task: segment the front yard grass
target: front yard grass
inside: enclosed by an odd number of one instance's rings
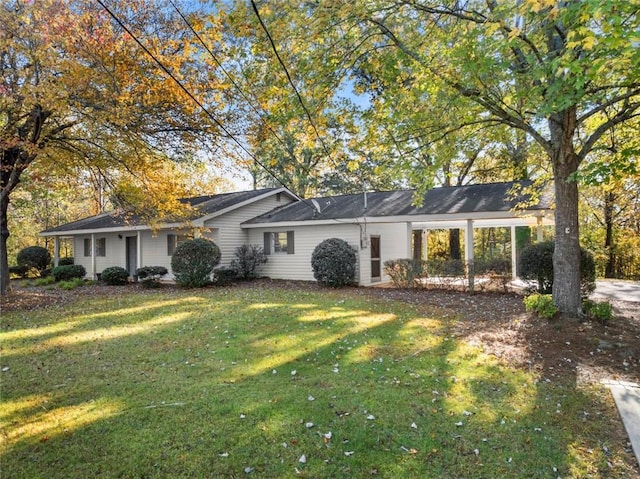
[[[297,291],[273,288],[223,288],[202,290],[121,293],[37,310],[3,313],[0,328],[2,399],[0,406],[2,478],[124,477],[128,478],[281,477],[551,478],[629,477],[623,446],[612,439],[617,417],[611,401],[595,387],[579,388],[573,384],[545,380],[539,373],[510,367],[451,335],[446,315],[394,301],[352,296],[346,291]]]

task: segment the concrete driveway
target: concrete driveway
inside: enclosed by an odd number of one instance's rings
[[[610,280],[597,280],[595,292],[590,296],[594,299],[603,300],[612,300],[632,302],[636,302],[640,303],[640,282],[634,281]]]

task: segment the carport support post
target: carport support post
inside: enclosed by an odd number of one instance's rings
[[[53,264],[54,268],[58,266],[59,266],[60,243],[60,239],[58,236],[54,236],[54,253]]]
[[[95,235],[93,232],[91,235],[91,279],[94,280],[96,279],[96,240]]]
[[[514,281],[517,277],[517,254],[516,247],[517,249],[516,240],[516,226],[511,224],[511,233],[510,231],[511,237],[511,262],[512,278]]]
[[[473,223],[473,219],[468,219],[467,222],[465,234],[465,259],[467,264],[468,278],[468,285],[469,291],[474,291],[474,246]]]
[[[537,243],[541,243],[543,240],[543,219],[540,215],[537,218],[537,229],[536,227],[537,233],[537,240],[536,238]]]
[[[137,270],[142,267],[142,238],[141,231],[137,231],[137,235],[136,248],[137,248],[136,255],[136,277],[137,275]]]

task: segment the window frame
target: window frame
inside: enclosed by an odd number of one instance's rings
[[[295,254],[295,232],[291,229],[286,231],[274,231],[264,232],[264,246],[263,248],[266,255],[276,255]],[[284,244],[287,245],[283,248],[282,246],[283,242],[279,240],[284,234]]]
[[[106,257],[106,253],[107,249],[106,244],[106,237],[102,237],[100,238],[96,238],[95,241],[95,256],[98,257]]]

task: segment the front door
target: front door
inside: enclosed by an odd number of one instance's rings
[[[137,267],[137,236],[131,236],[126,238],[126,268],[132,278],[135,276]]]
[[[372,281],[381,281],[381,266],[380,243],[380,236],[371,236],[370,240],[371,262],[371,277]]]

